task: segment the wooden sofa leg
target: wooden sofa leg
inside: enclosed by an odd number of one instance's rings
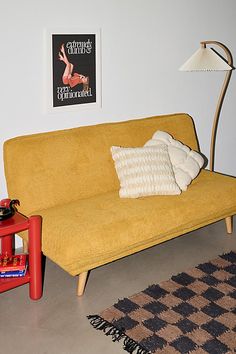
[[[227,217],[226,216],[225,220],[227,232],[228,234],[232,234],[233,230],[233,217],[231,216]]]
[[[77,291],[77,295],[79,296],[82,296],[83,295],[86,283],[88,274],[88,272],[84,272],[80,274],[79,275]]]

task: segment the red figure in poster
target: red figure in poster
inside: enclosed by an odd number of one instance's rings
[[[87,77],[81,74],[75,72],[74,74],[73,71],[74,65],[71,63],[69,61],[66,55],[65,51],[64,44],[62,44],[60,49],[59,56],[59,60],[64,62],[66,66],[63,74],[62,79],[64,85],[68,85],[72,88],[77,85],[79,84],[83,84],[83,89],[84,91],[88,91],[89,87],[89,77]]]

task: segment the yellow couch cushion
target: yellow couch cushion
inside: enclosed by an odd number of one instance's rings
[[[42,247],[44,254],[58,264],[72,275],[91,269],[149,247],[236,213],[236,178],[226,176],[203,170],[188,188],[188,190],[177,196],[161,196],[145,197],[137,199],[120,199],[117,191],[113,191],[83,199],[67,204],[44,210],[37,210],[43,218],[43,224]]]
[[[119,189],[119,182],[115,170],[110,151],[112,145],[127,147],[141,147],[149,140],[157,129],[166,131],[196,151],[198,147],[192,119],[186,114],[171,114],[169,115],[133,120],[123,122],[102,124],[94,126],[89,126],[18,137],[6,141],[4,145],[4,156],[5,172],[9,197],[21,200],[21,211],[26,214],[39,210],[55,206],[115,190]]]

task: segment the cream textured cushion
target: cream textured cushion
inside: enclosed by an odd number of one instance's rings
[[[199,173],[203,165],[204,161],[203,157],[198,153],[180,142],[176,140],[169,134],[165,132],[161,131],[156,131],[151,140],[147,141],[146,146],[157,146],[165,144],[168,146],[168,150],[173,169],[175,176],[176,181],[179,186],[181,190],[186,191],[188,186],[191,182]]]
[[[130,148],[126,148],[114,146],[111,149],[112,157],[115,163],[116,170],[120,183],[120,189],[119,194],[121,198],[135,198],[143,196],[158,195],[169,195],[180,194],[181,192],[176,182],[169,156],[167,145],[163,144],[162,145],[146,147]]]

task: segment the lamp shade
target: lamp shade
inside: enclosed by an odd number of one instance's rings
[[[201,47],[178,69],[181,71],[227,71],[232,70],[232,67],[225,62],[219,55],[210,48],[205,47]]]

